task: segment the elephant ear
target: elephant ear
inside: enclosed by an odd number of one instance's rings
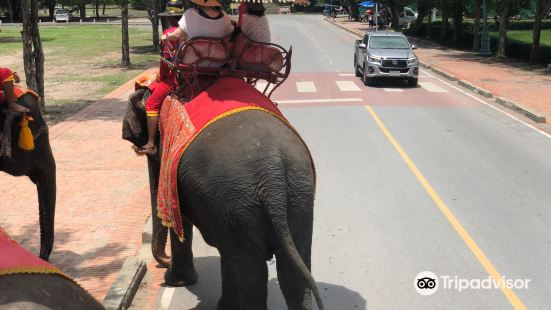
[[[138,146],[141,146],[142,140],[147,139],[147,130],[145,108],[143,102],[147,96],[145,95],[150,92],[140,89],[133,93],[129,98],[128,106],[123,119],[122,138],[129,141]]]

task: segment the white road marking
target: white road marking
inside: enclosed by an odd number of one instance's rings
[[[400,88],[383,88],[384,91],[389,92],[404,92],[404,90]]]
[[[507,112],[486,102],[463,90],[439,78],[436,78],[436,79],[449,86],[470,97],[493,109],[502,113],[509,117],[538,132],[548,138],[551,138],[551,135],[522,120]]]
[[[352,81],[335,81],[335,82],[341,91],[361,91],[361,89]]]
[[[355,74],[353,73],[343,73],[339,74],[339,76],[355,76]]]
[[[266,87],[268,83],[266,82],[257,82],[255,86],[256,89],[262,92]]]
[[[448,92],[448,91],[442,88],[431,82],[419,82],[419,85],[426,90],[430,92],[440,92],[440,93],[444,92]]]
[[[333,99],[308,99],[288,100],[274,100],[276,103],[281,104],[305,103],[321,103],[342,102],[361,102],[364,100],[361,98],[337,98]]]
[[[308,81],[304,81],[306,82],[296,82],[296,87],[298,92],[301,93],[306,93],[317,92],[316,86],[315,86],[314,82]]]
[[[176,289],[175,287],[165,287],[162,294],[161,299],[161,303],[160,307],[162,310],[169,309],[174,293]]]

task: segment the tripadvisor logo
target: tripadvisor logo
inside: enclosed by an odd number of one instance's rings
[[[464,290],[471,289],[477,290],[480,289],[528,289],[529,283],[532,279],[509,279],[503,276],[501,278],[495,279],[490,276],[483,279],[470,279],[460,278],[457,276],[450,276],[444,275],[438,276],[429,270],[418,273],[414,280],[414,289],[420,294],[426,296],[434,294],[439,288],[452,290],[456,290],[460,292]]]
[[[415,278],[414,283],[415,290],[420,294],[426,296],[434,294],[438,290],[439,286],[439,279],[435,274],[430,271],[423,271],[418,274]]]

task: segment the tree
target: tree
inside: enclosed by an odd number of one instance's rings
[[[28,0],[21,0],[21,11],[26,13],[22,13],[23,27],[21,32],[23,44],[23,51],[25,78],[28,87],[38,93],[40,97],[40,106],[43,111],[45,107],[44,94],[44,57],[38,25],[38,7],[37,0],[30,0],[30,9]]]
[[[453,0],[450,4],[453,22],[453,40],[455,44],[459,44],[460,43],[463,27],[463,16],[465,9],[465,5],[463,1],[464,0]]]
[[[159,8],[161,5],[160,0],[151,0],[149,5],[147,9],[148,13],[148,18],[150,21],[152,25],[152,36],[153,46],[156,51],[160,51],[160,44],[158,26],[159,28],[159,18],[158,14],[159,12]]]
[[[473,35],[473,50],[476,51],[480,50],[480,43],[481,45],[480,36],[480,19],[481,15],[480,0],[474,0],[474,14]]]
[[[531,64],[536,64],[539,59],[540,42],[541,32],[541,27],[542,19],[546,16],[551,12],[551,0],[536,0],[536,10],[534,18],[533,33],[533,40],[531,48],[530,61]]]
[[[128,22],[128,0],[121,0],[121,13],[122,17],[121,21],[122,31],[122,54],[121,65],[126,68],[130,67],[131,65],[129,51],[129,45]]]
[[[501,12],[500,10],[499,25],[499,33],[497,53],[496,57],[502,57],[502,58],[506,56],[506,39],[508,19],[510,9],[512,0],[502,0],[500,6]]]
[[[442,0],[441,7],[442,20],[441,23],[441,32],[440,37],[441,41],[445,41],[447,38],[448,28],[449,8],[448,0]]]

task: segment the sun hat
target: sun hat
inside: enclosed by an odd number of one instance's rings
[[[189,0],[193,3],[200,6],[211,7],[221,6],[220,2],[216,0]]]
[[[183,15],[184,9],[184,3],[180,0],[171,0],[166,4],[166,8],[164,12],[158,14],[158,16],[170,17],[173,16],[175,17]]]

